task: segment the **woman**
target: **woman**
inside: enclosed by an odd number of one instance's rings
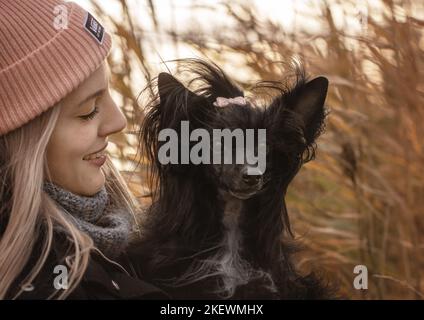
[[[93,16],[75,4],[54,0],[38,0],[16,1],[0,0],[0,262],[0,299],[23,299],[68,298],[73,299],[166,298],[165,294],[153,286],[133,276],[131,265],[125,253],[130,235],[134,228],[134,215],[137,205],[126,184],[105,153],[109,136],[124,129],[126,125],[126,119],[111,98],[108,85],[108,71],[105,61],[111,46],[111,37]]]

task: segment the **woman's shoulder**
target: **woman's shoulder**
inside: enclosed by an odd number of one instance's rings
[[[98,254],[92,254],[91,260],[82,280],[79,287],[71,294],[70,299],[160,299],[169,299],[168,295],[160,289],[145,280],[141,279],[133,272],[131,264],[125,252],[115,261],[111,261]]]
[[[115,261],[108,259],[101,255],[93,251],[90,256],[89,262],[80,282],[66,298],[79,300],[88,299],[92,300],[113,299],[169,299],[168,295],[158,288],[132,273],[130,264],[125,252],[120,258]],[[64,255],[67,249],[64,245],[63,240],[55,237],[52,248],[43,267],[34,280],[30,283],[25,284],[22,282],[34,266],[36,261],[39,256],[39,252],[36,248],[21,276],[15,282],[12,288],[11,292],[16,293],[22,289],[22,293],[18,296],[18,299],[47,299],[53,294],[56,296],[62,294],[62,291],[69,290],[67,280],[69,272]],[[14,298],[12,294],[10,298]]]

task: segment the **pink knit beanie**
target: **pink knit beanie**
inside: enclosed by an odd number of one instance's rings
[[[0,136],[22,126],[54,105],[76,88],[92,73],[98,68],[108,55],[111,45],[111,38],[100,23],[89,13],[74,3],[57,0],[0,0]]]

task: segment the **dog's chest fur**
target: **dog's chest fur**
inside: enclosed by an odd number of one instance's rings
[[[221,294],[231,296],[233,295],[237,286],[242,285],[247,283],[249,278],[248,265],[241,256],[242,245],[243,243],[242,234],[239,225],[240,218],[243,204],[241,200],[228,196],[223,198],[225,199],[224,210],[222,218],[222,223],[225,229],[220,248],[213,260],[216,265],[215,267],[221,276],[222,282],[222,290]]]
[[[222,217],[222,222],[225,228],[225,234],[223,242],[224,247],[227,254],[230,255],[238,254],[241,247],[242,238],[241,232],[239,226],[240,217],[242,208],[242,201],[231,197],[228,197],[225,201],[223,219]]]
[[[222,220],[225,230],[220,249],[211,261],[213,261],[222,281],[219,294],[228,298],[233,296],[237,288],[246,285],[252,280],[262,278],[270,291],[275,291],[274,285],[270,275],[263,271],[253,269],[249,262],[244,259],[242,255],[243,247],[243,235],[240,226],[240,220],[242,219],[243,201],[227,195],[224,199],[224,210]]]

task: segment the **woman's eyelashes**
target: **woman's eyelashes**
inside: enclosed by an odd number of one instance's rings
[[[80,116],[79,118],[83,119],[85,121],[92,120],[99,112],[99,110],[97,106],[95,106],[93,111],[89,114],[88,115]]]

